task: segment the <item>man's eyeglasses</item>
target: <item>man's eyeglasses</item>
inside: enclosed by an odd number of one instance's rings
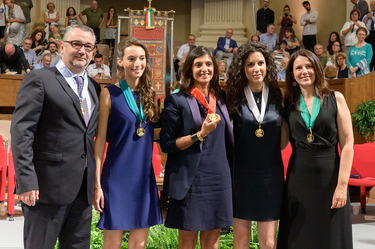
[[[90,43],[83,44],[82,42],[78,41],[64,41],[62,42],[70,43],[71,46],[75,49],[80,50],[83,45],[86,52],[92,52],[94,49],[95,47],[96,46]]]

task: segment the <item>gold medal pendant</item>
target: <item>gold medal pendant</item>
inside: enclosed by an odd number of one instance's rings
[[[81,111],[84,116],[86,111],[85,109],[82,105],[82,100],[80,97],[80,101]]]
[[[307,135],[307,140],[310,144],[311,143],[314,141],[314,135],[312,133],[311,126],[310,128],[310,134]]]
[[[264,135],[264,131],[265,130],[261,129],[261,124],[259,121],[259,128],[255,131],[255,135],[259,138],[263,137]]]
[[[145,134],[145,129],[142,127],[142,123],[140,123],[140,126],[137,130],[137,134],[140,138],[141,137]]]
[[[209,116],[209,120],[212,122],[216,120],[217,119],[217,115],[215,113],[211,113]]]

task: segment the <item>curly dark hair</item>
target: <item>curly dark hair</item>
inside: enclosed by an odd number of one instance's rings
[[[300,49],[292,54],[287,67],[286,72],[286,79],[285,83],[286,87],[286,97],[290,103],[295,105],[296,109],[299,110],[298,108],[300,99],[301,90],[298,84],[294,87],[292,83],[296,82],[293,72],[294,63],[298,56],[303,56],[308,58],[312,65],[313,69],[315,73],[315,81],[314,83],[315,93],[320,99],[322,103],[324,98],[324,97],[328,95],[329,93],[328,83],[325,81],[324,72],[322,67],[320,61],[316,55],[310,51],[305,49]]]
[[[214,74],[209,84],[209,90],[216,98],[220,98],[221,89],[219,83],[219,73],[217,61],[215,57],[210,49],[202,46],[198,46],[189,52],[184,63],[183,70],[183,78],[182,83],[180,87],[180,91],[181,91],[188,95],[190,94],[191,86],[194,85],[194,80],[192,72],[193,65],[195,60],[196,59],[205,55],[209,55],[212,61],[214,69]]]
[[[44,36],[44,31],[39,29],[36,29],[31,35],[31,39],[34,43],[38,43],[40,45],[42,42],[43,44]],[[36,35],[39,33],[43,34],[42,35],[41,39],[38,42],[36,39]]]
[[[141,77],[136,89],[138,96],[141,94],[142,98],[143,111],[149,120],[153,122],[156,122],[158,118],[156,115],[157,114],[156,110],[155,99],[155,92],[152,87],[152,72],[149,53],[146,46],[137,39],[135,38],[127,38],[118,43],[117,52],[117,59],[123,60],[125,53],[125,48],[132,46],[138,46],[142,48],[145,52],[146,58],[146,67],[142,76]],[[123,66],[122,68],[118,63],[117,67],[118,73],[116,77],[119,81],[125,78],[125,72]],[[137,104],[140,105],[140,100],[138,97]]]
[[[269,90],[272,94],[272,98],[270,102],[281,103],[281,92],[278,86],[277,79],[277,69],[272,56],[272,51],[269,50],[266,45],[261,43],[251,42],[241,45],[237,51],[234,56],[231,64],[228,71],[227,87],[226,89],[227,107],[230,114],[233,114],[236,110],[239,104],[243,102],[245,99],[244,89],[248,82],[245,71],[245,63],[250,54],[254,52],[260,52],[264,56],[266,64],[266,75],[264,79],[264,83],[269,87]]]
[[[69,11],[71,10],[69,9],[73,9],[73,13],[74,11],[73,16],[76,16],[76,11],[74,7],[68,7],[66,14],[67,17],[71,16],[70,15]]]
[[[327,50],[331,56],[332,55],[333,55],[332,47],[333,45],[336,41],[339,42],[340,46],[340,53],[342,49],[342,45],[343,45],[341,41],[340,37],[338,33],[334,31],[335,32],[331,32],[330,36],[329,34],[329,39],[328,43]],[[336,35],[336,39],[335,41],[331,41],[331,37],[333,33],[334,34]]]

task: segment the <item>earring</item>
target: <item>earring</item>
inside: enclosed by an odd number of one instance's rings
[[[294,87],[297,86],[297,82],[296,84],[295,80],[292,84]]]

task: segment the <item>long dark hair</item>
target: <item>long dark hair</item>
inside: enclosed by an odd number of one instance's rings
[[[136,88],[137,93],[138,97],[141,93],[142,99],[143,111],[150,121],[155,122],[158,117],[156,117],[155,93],[152,87],[152,72],[149,53],[146,46],[137,39],[135,38],[127,38],[118,43],[117,52],[117,58],[123,60],[126,48],[132,46],[138,46],[142,48],[145,52],[146,58],[146,66],[144,72],[140,78],[139,83]],[[125,78],[124,68],[117,64],[118,73],[116,77],[120,81]],[[139,97],[136,104],[140,103]]]
[[[227,107],[230,114],[233,114],[237,108],[239,104],[243,102],[245,98],[244,89],[248,82],[246,75],[245,68],[245,64],[247,59],[251,53],[255,52],[259,52],[264,56],[266,64],[266,75],[264,79],[264,83],[268,86],[270,91],[272,94],[272,102],[281,103],[281,92],[278,86],[277,79],[277,69],[272,56],[272,52],[262,43],[251,42],[241,45],[235,54],[232,62],[229,68],[228,73],[227,86],[226,90],[227,102]]]
[[[191,87],[194,83],[194,79],[192,73],[192,71],[194,60],[205,55],[209,55],[212,61],[214,69],[214,73],[212,78],[209,84],[209,90],[216,98],[220,98],[220,93],[221,91],[219,83],[219,74],[217,62],[216,58],[213,56],[212,51],[208,48],[202,46],[198,46],[189,52],[184,63],[183,70],[183,78],[182,83],[180,87],[180,91],[181,91],[188,95],[190,94]]]
[[[108,10],[106,21],[107,19],[107,23],[108,22],[110,15],[110,10],[112,9],[114,10],[113,19],[112,18],[113,22],[113,26],[116,26],[118,22],[118,18],[116,10],[114,7],[110,7]]]
[[[44,39],[44,31],[39,29],[36,29],[31,35],[31,40],[35,43],[39,42],[38,43],[38,45],[42,44]],[[36,35],[39,33],[43,34],[42,35],[41,39],[38,42],[36,39]]]
[[[329,39],[328,43],[327,50],[331,56],[332,55],[333,55],[332,47],[333,45],[336,41],[339,42],[340,46],[340,52],[342,49],[342,45],[340,37],[338,33],[334,31],[335,32],[331,32],[330,36],[329,34]],[[336,40],[332,42],[331,39],[332,34],[335,34],[336,36]]]
[[[308,58],[311,63],[315,73],[315,81],[314,83],[315,93],[320,99],[323,103],[323,98],[329,94],[328,84],[325,80],[324,71],[321,65],[320,61],[316,55],[310,51],[305,49],[300,49],[292,54],[287,67],[286,72],[286,79],[285,83],[286,87],[286,96],[290,103],[295,105],[296,109],[298,109],[300,98],[301,91],[299,85],[293,86],[293,83],[297,81],[294,79],[293,69],[294,63],[298,56],[303,56]]]
[[[75,11],[74,7],[68,7],[66,14],[67,17],[70,17],[70,12],[69,14],[70,9],[73,9],[73,13],[74,11],[73,16],[76,16],[76,9]]]

